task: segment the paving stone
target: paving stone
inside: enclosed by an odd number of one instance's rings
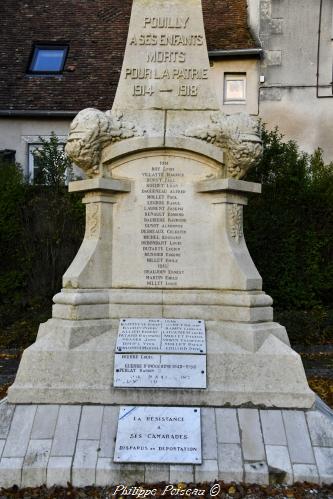
[[[241,428],[241,440],[244,459],[250,461],[263,461],[266,459],[264,446],[263,442],[258,410],[254,409],[239,409],[238,411],[240,430]]]
[[[243,461],[242,456],[241,448],[239,444],[218,444],[218,454],[219,480],[222,480],[227,483],[234,481],[239,482],[243,481],[244,477]]]
[[[266,450],[267,462],[269,471],[270,479],[270,483],[286,483],[290,485],[293,483],[293,473],[288,450],[287,446],[267,445]]]
[[[75,448],[77,435],[81,412],[81,406],[60,405],[58,418],[55,431],[53,443],[51,451],[51,456],[58,457],[73,456]]]
[[[3,451],[6,441],[7,440],[0,440],[0,458],[2,455]]]
[[[103,417],[101,434],[100,443],[100,449],[99,457],[104,458],[113,458],[114,454],[115,443],[117,428],[119,411],[119,407],[105,406],[104,409]]]
[[[145,466],[142,464],[120,464],[120,469],[121,483],[122,483],[126,485],[132,485],[136,482],[144,482],[145,480]]]
[[[212,408],[202,408],[201,413],[202,451],[202,455],[204,460],[217,460],[217,436],[215,416],[215,410]]]
[[[20,457],[24,458],[28,445],[32,428],[37,406],[35,405],[17,405],[13,417],[8,436],[3,453],[3,457]]]
[[[113,463],[112,458],[100,458],[97,460],[96,473],[96,485],[102,487],[121,483],[121,473],[120,475],[121,465],[118,463]]]
[[[31,439],[53,439],[54,435],[59,409],[59,405],[38,405],[34,421],[31,435]]]
[[[259,462],[245,463],[244,467],[245,469],[245,483],[255,483],[261,485],[265,485],[269,484],[269,476],[267,464],[264,461]]]
[[[333,448],[314,447],[314,451],[318,469],[319,473],[320,483],[323,484],[333,484]]]
[[[287,442],[282,415],[282,412],[279,410],[261,410],[260,415],[264,440],[266,445],[271,445],[286,446]]]
[[[150,464],[146,464],[145,467],[145,482],[147,483],[151,483],[164,482],[169,483],[170,472],[169,469],[169,465]]]
[[[78,439],[87,440],[100,440],[101,430],[103,415],[103,406],[83,406],[82,411],[79,429]]]
[[[0,404],[0,439],[4,439],[7,438],[14,411],[16,405],[5,403],[2,404]]]
[[[12,487],[14,485],[21,486],[21,478],[23,462],[23,458],[2,458],[0,462],[1,487],[6,488]]]
[[[210,482],[218,479],[218,464],[217,460],[203,460],[203,464],[194,466],[195,474],[195,482],[197,483],[206,482]]]
[[[316,465],[298,464],[293,464],[294,483],[299,482],[304,482],[317,483],[317,484],[320,482],[317,467]]]
[[[99,440],[78,440],[75,453],[72,470],[72,482],[74,486],[79,487],[83,487],[95,484],[96,476],[96,468],[98,456]]]
[[[47,487],[51,487],[55,485],[66,487],[67,483],[71,482],[71,477],[72,457],[50,457],[49,460],[47,470]]]
[[[170,484],[176,484],[180,482],[188,483],[192,483],[194,480],[194,467],[191,465],[170,465]]]
[[[291,462],[297,464],[315,464],[315,461],[307,425],[304,411],[291,411],[283,410],[283,418],[285,425],[288,445]]]
[[[240,438],[239,427],[237,417],[237,413],[236,409],[215,409],[216,417],[217,433],[218,443],[231,443],[236,444],[240,443]]]
[[[22,474],[22,487],[36,487],[46,483],[47,475],[46,471],[52,443],[52,440],[41,439],[43,440],[30,440],[26,455],[24,460]]]
[[[333,447],[333,419],[319,411],[308,411],[306,414],[311,440],[313,446],[326,447]]]

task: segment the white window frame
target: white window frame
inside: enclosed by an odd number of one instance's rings
[[[223,104],[226,105],[245,105],[247,102],[247,77],[246,73],[224,73],[223,90]],[[242,81],[244,84],[244,98],[242,99],[236,99],[228,98],[227,93],[227,82],[230,81]]]
[[[41,136],[43,139],[48,140],[51,138],[51,135],[31,135],[29,136],[22,136],[22,141],[26,143],[26,147],[27,147],[26,151],[27,158],[26,163],[26,167],[25,171],[29,182],[32,183],[34,179],[34,160],[33,151],[38,148],[43,146],[39,138]],[[59,141],[59,145],[65,147],[67,140],[67,136],[57,135]]]

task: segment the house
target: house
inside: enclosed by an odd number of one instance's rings
[[[319,146],[323,149],[325,157],[329,162],[333,160],[333,46],[333,0],[248,0],[249,25],[253,34],[263,50],[263,57],[260,63],[260,86],[259,105],[260,117],[271,126],[277,125],[286,136],[297,140],[302,149],[310,152]]]
[[[48,0],[12,0],[3,4],[0,24],[3,35],[0,53],[0,156],[19,162],[28,178],[33,178],[35,168],[33,152],[40,142],[39,136],[47,138],[53,130],[64,143],[70,122],[81,109],[91,106],[105,111],[111,108],[121,68],[131,9],[132,0],[59,0],[55,3]],[[277,125],[289,136],[301,141],[302,146],[309,150],[321,144],[327,155],[332,155],[333,145],[330,140],[332,125],[329,119],[332,112],[332,64],[330,59],[332,28],[332,0],[202,0],[207,41],[214,83],[221,107],[228,114],[245,110],[255,116],[260,116],[271,126]],[[320,74],[316,81],[316,54],[319,20],[321,24],[319,64]]]

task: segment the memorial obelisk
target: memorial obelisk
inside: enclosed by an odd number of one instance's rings
[[[256,406],[310,408],[315,396],[308,386],[300,357],[291,349],[285,328],[273,322],[272,299],[262,291],[262,280],[248,252],[244,238],[242,218],[248,195],[260,193],[261,185],[240,180],[260,157],[262,147],[255,122],[245,114],[226,116],[222,114],[212,88],[200,0],[134,0],[123,66],[112,110],[105,113],[94,109],[82,110],[72,123],[67,146],[68,155],[86,172],[87,179],[70,183],[70,190],[82,192],[86,210],[86,231],[82,245],[63,279],[63,290],[55,296],[52,319],[41,325],[36,342],[24,352],[16,380],[9,392],[10,403],[43,403],[146,404],[215,406],[252,404]],[[204,324],[207,340],[207,358],[161,358],[160,354],[186,355],[186,345],[192,338],[188,321]],[[152,332],[150,319],[184,321],[180,324],[165,323],[172,338],[165,352],[155,345],[159,326]],[[132,320],[127,335],[135,334],[133,342],[127,341],[125,352],[117,341],[120,320]],[[144,369],[152,370],[151,377],[142,374]],[[143,358],[144,353],[159,357],[158,365],[156,357]]]

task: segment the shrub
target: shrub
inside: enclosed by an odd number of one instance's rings
[[[322,156],[320,148],[311,155],[300,152],[295,141],[283,142],[283,136],[276,130],[268,131],[262,126],[264,149],[263,159],[249,175],[248,180],[262,182],[264,191],[261,196],[253,197],[245,211],[245,228],[247,243],[251,254],[263,278],[265,290],[273,296],[276,305],[282,309],[310,309],[315,307],[332,306],[333,286],[333,232],[333,164],[325,165]]]

